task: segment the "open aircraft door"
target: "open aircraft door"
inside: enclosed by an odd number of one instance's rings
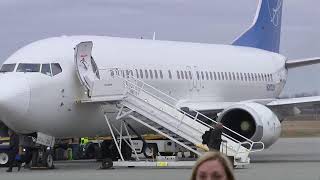
[[[98,80],[100,79],[99,72],[96,64],[92,56],[92,51],[93,45],[92,41],[88,41],[86,42],[82,42],[78,44],[75,48],[75,59],[76,69],[78,76],[79,79],[82,85],[86,87],[88,91],[92,90],[93,82],[93,81]]]

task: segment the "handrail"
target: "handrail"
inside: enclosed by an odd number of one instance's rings
[[[159,93],[170,99],[175,101],[176,103],[179,101],[174,98],[161,91],[146,83],[140,80],[135,78],[136,77],[128,76],[132,79],[141,83],[143,83],[142,84],[141,88],[137,83],[134,83],[129,80],[129,78],[124,78],[120,76],[117,76],[120,78],[125,80],[125,82],[126,82],[134,86],[135,86],[144,92],[163,102],[168,105],[177,110],[185,115],[187,115],[193,117],[194,120],[211,129],[213,128],[214,130],[214,127],[198,119],[199,115],[212,122],[216,124],[218,122],[214,120],[195,110],[191,109],[192,111],[196,112],[196,115],[194,116],[180,109],[177,109],[175,105],[168,102],[147,91],[144,87],[146,86]],[[247,149],[251,152],[253,152],[252,149],[255,143],[256,144],[263,144],[262,148],[254,151],[259,151],[264,149],[264,144],[261,142],[254,142],[251,140],[232,130],[227,127],[224,126],[224,130],[225,129],[238,136],[245,140],[244,142],[248,142],[250,144],[250,148]],[[230,139],[231,139],[237,143],[242,143],[242,142],[225,133],[222,134]],[[135,91],[137,91],[136,90],[129,87],[131,89]]]
[[[140,93],[141,90],[146,93],[150,95],[160,101],[179,111],[181,113],[188,116],[194,118],[192,119],[211,129],[214,129],[214,127],[200,120],[199,119],[199,115],[207,120],[213,122],[211,123],[217,124],[218,122],[199,112],[193,109],[189,108],[192,111],[196,113],[194,116],[180,109],[176,108],[176,105],[179,101],[158,89],[138,79],[133,76],[129,75],[125,75],[125,77],[121,76],[119,71],[122,71],[118,68],[112,68],[113,71],[116,71],[112,74],[109,75],[112,77],[116,77],[124,80],[124,85],[131,90],[136,91],[136,93]],[[230,139],[231,139],[237,143],[240,143],[240,145],[245,144],[250,144],[250,148],[245,148],[252,152],[262,151],[264,148],[264,143],[260,141],[259,142],[255,142],[234,131],[229,128],[225,126],[223,126],[224,129],[245,140],[244,142],[240,141],[225,133],[223,133],[224,136]],[[165,100],[146,90],[145,87],[147,87],[159,94],[164,96],[170,100],[174,102],[172,103],[168,102]],[[255,144],[260,144],[262,148],[253,150],[252,149]],[[127,83],[132,85],[138,89],[133,89],[133,88],[127,85]],[[136,82],[140,82],[142,85],[138,86],[140,85]],[[122,69],[123,73],[126,71]],[[129,81],[131,80],[135,81],[133,82]]]

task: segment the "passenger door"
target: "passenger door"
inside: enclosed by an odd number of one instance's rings
[[[91,90],[92,89],[93,81],[99,79],[101,79],[100,78],[97,66],[95,62],[92,57],[92,50],[93,44],[90,40],[86,42],[82,42],[77,45],[75,49],[75,62],[77,70],[77,73],[81,83],[89,90]]]

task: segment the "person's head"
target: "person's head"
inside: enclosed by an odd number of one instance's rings
[[[223,124],[221,122],[217,122],[215,126],[216,128],[223,129]]]
[[[233,173],[232,166],[229,160],[229,159],[219,152],[208,152],[199,158],[193,168],[192,174],[190,180],[235,180]]]

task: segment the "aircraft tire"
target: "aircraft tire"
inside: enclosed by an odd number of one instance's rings
[[[43,165],[49,169],[54,169],[54,165],[53,156],[51,152],[49,151],[47,152],[45,152],[43,156],[42,163]]]
[[[108,158],[106,158],[102,160],[102,163],[100,168],[103,169],[109,169],[113,167],[113,163],[112,159]]]
[[[9,156],[7,152],[1,152],[0,155],[0,166],[7,166],[9,161]]]
[[[154,158],[156,157],[158,153],[158,149],[157,144],[153,143],[148,143],[144,145],[143,148],[143,153],[145,157],[149,159]]]

